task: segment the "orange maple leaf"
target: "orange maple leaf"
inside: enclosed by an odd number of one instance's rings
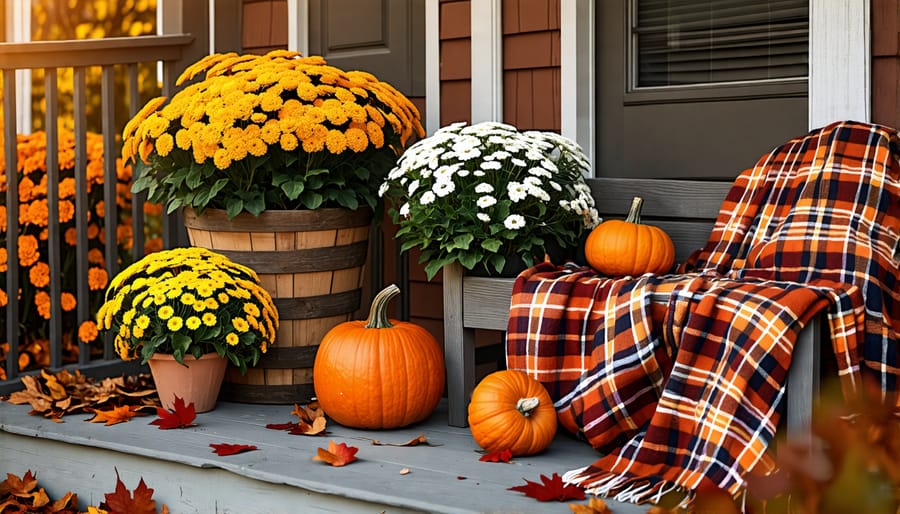
[[[100,507],[106,510],[111,514],[156,514],[156,502],[152,498],[154,490],[146,485],[142,478],[132,494],[126,487],[120,478],[116,469],[117,480],[115,493],[105,493],[105,501]]]
[[[333,466],[338,467],[351,463],[357,460],[355,454],[359,451],[357,447],[348,446],[344,443],[336,444],[333,440],[329,440],[328,451],[322,448],[318,448],[318,453],[312,460],[324,462]]]
[[[108,426],[128,421],[133,417],[143,415],[137,411],[137,406],[125,405],[124,406],[114,407],[113,409],[104,411],[98,410],[93,411],[95,415],[86,421],[94,423],[104,422],[105,426]]]
[[[513,456],[511,450],[507,448],[503,450],[487,453],[480,457],[479,461],[486,462],[500,462],[507,463],[511,460]]]
[[[292,427],[289,431],[290,434],[295,435],[306,435],[311,436],[324,434],[326,427],[326,418],[322,417],[318,417],[313,420],[311,424],[304,421],[301,421]]]
[[[604,500],[595,497],[590,499],[589,503],[587,505],[579,504],[569,504],[569,507],[574,514],[612,514],[612,512],[607,505]]]

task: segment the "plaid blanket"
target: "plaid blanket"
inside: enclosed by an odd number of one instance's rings
[[[704,478],[737,495],[749,471],[764,473],[775,467],[766,449],[774,434],[794,343],[801,328],[820,311],[827,310],[833,350],[846,395],[857,394],[863,375],[876,379],[885,395],[897,394],[897,332],[900,327],[897,244],[900,227],[900,148],[896,133],[883,127],[849,122],[833,124],[783,144],[739,176],[724,203],[707,245],[684,264],[676,275],[604,278],[589,268],[542,263],[520,274],[514,286],[507,337],[507,368],[523,370],[541,381],[554,397],[561,424],[607,455],[590,466],[565,474],[566,480],[585,486],[591,493],[637,502],[650,500],[673,488],[696,489]]]

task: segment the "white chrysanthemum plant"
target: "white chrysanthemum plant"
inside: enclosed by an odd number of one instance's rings
[[[529,266],[560,249],[574,255],[586,233],[600,222],[589,187],[583,178],[590,173],[590,163],[579,146],[572,140],[552,132],[518,130],[511,125],[494,122],[473,124],[457,123],[442,128],[408,148],[380,188],[379,195],[389,200],[392,219],[399,226],[396,236],[401,242],[401,251],[419,248],[429,281],[447,263],[458,262],[467,270],[499,274],[510,259],[521,258],[523,265]]]

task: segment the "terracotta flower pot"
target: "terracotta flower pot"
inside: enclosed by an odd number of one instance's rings
[[[184,365],[178,363],[171,354],[156,354],[149,359],[149,366],[163,407],[167,409],[174,409],[175,396],[182,398],[186,404],[194,403],[196,412],[206,412],[214,409],[224,376],[227,360],[215,352],[211,352],[196,360],[191,354],[184,357]]]

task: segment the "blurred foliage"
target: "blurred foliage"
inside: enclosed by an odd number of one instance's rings
[[[32,16],[31,39],[37,41],[80,39],[94,39],[114,37],[151,35],[156,33],[156,10],[157,0],[32,0]],[[102,131],[101,116],[101,67],[90,67],[86,69],[87,103],[87,130],[98,132]],[[63,130],[73,130],[73,68],[63,68],[58,71],[59,110],[59,128]],[[118,135],[132,115],[129,103],[130,88],[125,68],[115,67],[115,128]],[[160,85],[157,79],[157,69],[155,63],[144,63],[138,66],[138,86],[140,97],[135,110],[160,93]],[[32,77],[33,90],[32,111],[32,130],[45,130],[44,70],[34,70]]]

